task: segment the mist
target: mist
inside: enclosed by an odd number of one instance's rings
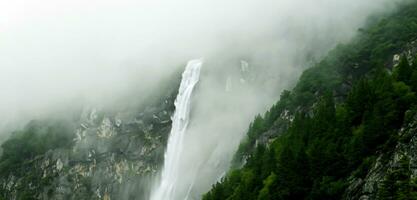
[[[0,2],[0,118],[2,130],[1,136],[7,136],[10,130],[32,119],[56,114],[64,116],[68,109],[89,105],[100,107],[122,107],[142,102],[154,92],[158,90],[159,84],[183,68],[188,60],[202,57],[205,62],[199,84],[193,98],[191,120],[182,161],[183,182],[179,183],[183,193],[192,187],[191,195],[196,198],[207,190],[228,169],[231,158],[253,117],[258,113],[262,113],[277,100],[281,91],[292,87],[302,71],[324,55],[337,44],[349,41],[367,21],[368,17],[392,11],[401,0],[315,0],[186,0],[166,1],[94,0],[90,1],[72,0],[17,0]],[[242,76],[242,63],[248,63],[247,71]]]

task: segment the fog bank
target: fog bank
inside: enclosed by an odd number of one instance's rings
[[[364,25],[369,16],[392,11],[400,0],[236,0],[177,0],[173,1],[157,0],[148,1],[114,0],[16,0],[0,2],[0,90],[2,94],[0,100],[0,127],[10,129],[31,119],[56,114],[65,116],[66,110],[85,105],[116,107],[141,102],[156,91],[162,81],[170,78],[174,71],[182,70],[189,59],[204,58],[205,62],[200,81],[193,98],[192,118],[186,143],[188,147],[183,156],[182,173],[186,174],[180,184],[186,192],[192,182],[192,196],[196,198],[210,186],[227,168],[232,155],[254,115],[264,111],[276,101],[281,91],[292,86],[302,70],[306,68],[312,60],[317,60],[338,43],[347,41],[353,37],[358,29]],[[3,131],[0,135],[5,135],[8,131]]]

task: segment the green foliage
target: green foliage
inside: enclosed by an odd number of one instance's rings
[[[3,153],[0,159],[0,175],[5,175],[13,171],[17,171],[16,168],[22,167],[23,162],[34,158],[38,155],[42,154],[51,149],[62,148],[68,147],[72,141],[74,130],[70,123],[63,121],[55,121],[51,122],[41,121],[32,121],[22,129],[24,130],[17,131],[12,134],[11,138],[2,144]]]
[[[398,81],[401,81],[408,84],[410,83],[410,79],[413,72],[413,70],[411,66],[410,66],[406,57],[404,56],[403,55],[400,61],[400,62],[396,68],[396,77]]]
[[[272,173],[263,181],[263,187],[260,191],[257,199],[259,200],[263,200],[274,199],[273,193],[274,187],[277,182],[278,177],[276,175],[274,172],[270,172]]]
[[[404,200],[410,200],[417,199],[417,190],[416,179],[412,180],[410,179],[411,173],[409,167],[409,159],[404,155],[399,162],[399,166],[394,166],[395,168],[387,173],[378,191],[378,199],[385,200],[393,199]]]
[[[12,133],[9,139],[1,145],[3,152],[0,158],[0,176],[6,178],[11,174],[17,177],[23,177],[19,181],[20,184],[14,186],[19,193],[15,195],[17,199],[35,199],[36,195],[39,191],[38,185],[49,185],[53,179],[54,174],[51,174],[45,177],[40,176],[38,169],[33,168],[34,164],[39,156],[45,154],[47,151],[59,148],[69,148],[72,142],[75,131],[72,120],[52,120],[34,121],[36,120],[30,122],[21,130]],[[0,188],[0,200],[3,194],[3,198],[8,199],[12,198],[6,188]]]
[[[405,121],[411,121],[416,112],[415,108],[417,85],[417,61],[411,64],[404,58],[391,74],[387,66],[395,51],[400,50],[404,45],[417,37],[417,2],[401,8],[400,12],[366,28],[352,43],[338,46],[321,62],[303,73],[297,85],[292,92],[284,91],[279,102],[272,107],[264,116],[258,115],[250,126],[246,137],[239,148],[235,160],[247,160],[242,168],[233,170],[222,182],[214,185],[212,190],[203,196],[203,200],[280,199],[341,199],[348,184],[347,178],[352,175],[363,178],[373,164],[378,151],[389,151],[394,148],[398,136],[396,134]],[[388,174],[378,195],[382,199],[411,199],[416,197],[416,181],[411,180],[404,160],[402,167]],[[284,132],[271,143],[264,145],[257,142],[262,133],[279,130],[284,127]],[[293,117],[288,127],[282,117],[289,114]],[[351,86],[346,92],[341,89],[345,85]]]

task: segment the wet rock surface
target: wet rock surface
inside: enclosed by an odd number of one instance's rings
[[[409,161],[410,179],[417,177],[417,116],[415,116],[413,122],[410,123],[405,127],[398,133],[400,138],[399,141],[392,152],[381,153],[372,166],[364,178],[355,178],[353,175],[350,179],[350,184],[344,195],[344,199],[351,200],[358,199],[362,200],[369,199],[378,199],[377,196],[378,191],[381,187],[385,177],[387,173],[396,169],[400,166],[401,159],[405,158]]]
[[[413,179],[417,177],[417,116],[414,116],[410,123],[406,124],[398,133],[398,140],[393,151],[389,152],[379,152],[378,156],[365,176],[360,178],[353,175],[349,178],[349,185],[342,199],[351,200],[365,200],[378,199],[378,191],[382,186],[384,179],[388,173],[399,168],[401,160],[405,159],[409,161],[409,165],[408,168],[410,172],[410,179]],[[400,53],[393,55],[392,66],[394,68],[399,64],[401,57],[405,56],[410,63],[414,61],[413,57],[417,56],[417,40],[408,43]]]
[[[84,109],[81,115],[79,127],[75,131],[71,148],[63,148],[51,149],[47,152],[23,163],[11,173],[6,176],[0,176],[0,191],[6,199],[72,199],[76,200],[87,199],[101,199],[105,200],[116,199],[144,199],[149,193],[153,178],[159,170],[163,162],[163,157],[167,139],[171,126],[171,116],[174,110],[174,101],[177,91],[173,89],[152,106],[148,106],[132,114],[127,115],[122,112],[106,112],[98,109],[90,108]]]

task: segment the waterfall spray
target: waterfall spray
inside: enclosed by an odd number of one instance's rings
[[[172,127],[168,141],[166,151],[164,157],[164,164],[159,184],[152,191],[150,200],[171,200],[176,190],[175,186],[179,176],[179,168],[180,156],[183,149],[183,140],[189,121],[189,116],[191,104],[191,95],[193,90],[199,79],[200,71],[202,64],[202,60],[190,60],[188,63],[182,75],[182,78],[178,94],[175,101],[175,111],[172,120]]]

